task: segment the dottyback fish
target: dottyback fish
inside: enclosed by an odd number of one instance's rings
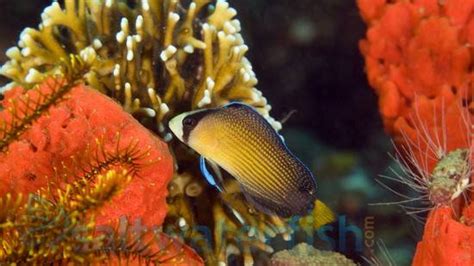
[[[307,214],[316,205],[316,184],[315,179],[311,172],[287,147],[282,138],[267,121],[253,107],[240,103],[231,103],[223,107],[198,110],[181,114],[175,117],[170,121],[169,126],[177,138],[201,155],[200,167],[204,175],[210,184],[222,190],[221,176],[216,180],[206,168],[206,161],[213,167],[221,167],[238,181],[247,200],[259,210],[269,214],[275,214],[282,217]]]

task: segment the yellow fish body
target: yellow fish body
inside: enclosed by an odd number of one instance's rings
[[[314,208],[316,200],[316,184],[315,179],[307,167],[289,151],[281,137],[262,116],[251,107],[241,103],[233,103],[220,108],[199,110],[182,114],[172,119],[169,124],[170,128],[179,139],[212,163],[216,164],[228,172],[240,183],[245,196],[256,208],[264,212],[284,217],[307,214],[309,210]]]

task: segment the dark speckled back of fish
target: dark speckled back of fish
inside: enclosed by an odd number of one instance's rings
[[[180,139],[207,159],[215,163],[227,171],[239,181],[247,198],[257,209],[284,217],[306,214],[308,210],[313,208],[316,197],[316,185],[314,177],[306,166],[288,150],[281,137],[262,116],[251,107],[243,104],[234,103],[221,108],[204,110],[180,115],[170,122],[170,127]]]

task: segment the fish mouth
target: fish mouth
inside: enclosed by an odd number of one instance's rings
[[[177,138],[181,141],[183,141],[183,129],[182,122],[184,118],[189,114],[187,113],[183,113],[181,114],[176,116],[169,121],[168,125],[170,129]]]

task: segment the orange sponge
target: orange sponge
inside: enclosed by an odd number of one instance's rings
[[[47,185],[54,183],[60,186],[62,182],[69,182],[75,178],[91,176],[91,172],[103,170],[119,166],[134,172],[134,177],[122,194],[118,195],[110,204],[106,205],[96,219],[97,224],[104,224],[125,215],[132,221],[140,217],[147,226],[161,225],[167,212],[166,198],[167,194],[167,185],[173,174],[173,163],[167,145],[142,126],[111,99],[82,85],[75,86],[62,96],[57,93],[65,87],[63,82],[49,79],[40,86],[24,92],[22,88],[15,88],[7,92],[2,103],[4,109],[0,114],[0,139],[8,140],[0,154],[0,196],[9,192],[24,193],[34,192]]]

